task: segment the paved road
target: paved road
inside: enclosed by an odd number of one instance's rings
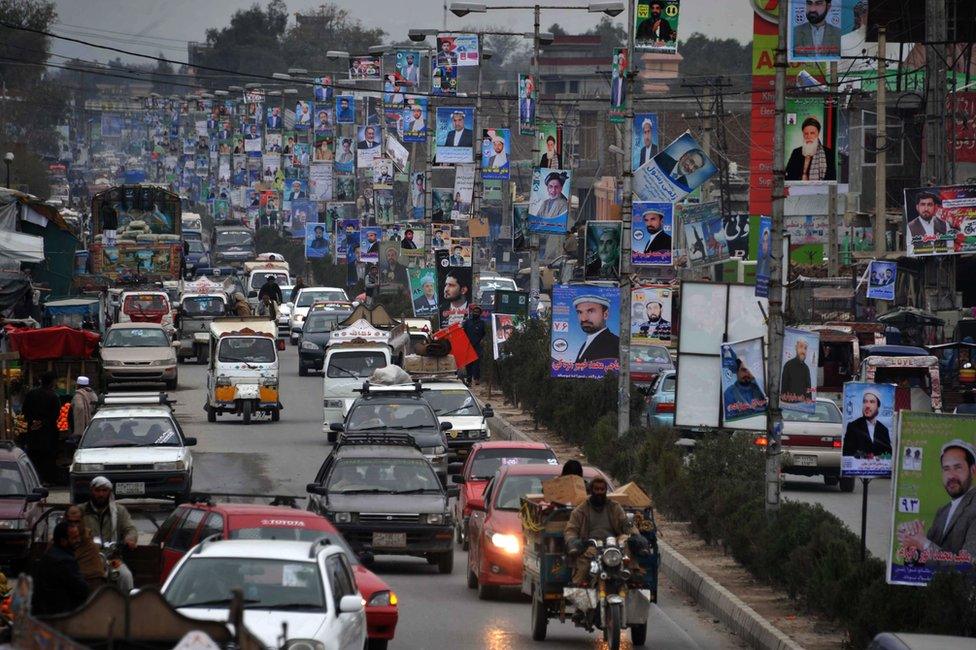
[[[278,424],[263,419],[244,427],[239,418],[227,416],[208,424],[203,410],[205,378],[204,366],[181,365],[176,412],[187,434],[199,438],[195,453],[194,491],[208,491],[304,495],[304,485],[311,480],[330,449],[321,430],[322,377],[298,378],[296,349],[290,346],[282,356],[281,396],[285,409]],[[374,570],[390,583],[400,598],[400,620],[393,648],[489,648],[493,650],[528,647],[567,648],[601,647],[598,636],[564,623],[551,622],[549,643],[533,644],[529,632],[530,605],[518,593],[503,594],[501,600],[488,603],[479,601],[474,591],[466,588],[463,570],[467,555],[456,549],[454,574],[444,577],[422,559],[378,558]],[[692,605],[662,579],[659,606],[652,609],[647,646],[664,649],[721,648],[742,647],[738,640]]]

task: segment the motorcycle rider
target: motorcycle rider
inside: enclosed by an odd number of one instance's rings
[[[624,535],[633,536],[636,541],[643,539],[628,518],[622,506],[608,499],[608,483],[603,477],[597,476],[590,481],[590,496],[572,511],[564,534],[567,551],[574,564],[572,579],[573,583],[580,586],[588,586],[590,563],[596,552],[595,548],[584,549],[584,541],[590,539],[604,540],[608,537],[613,536],[618,538],[618,543],[622,545],[625,540],[621,539]]]
[[[92,535],[100,539],[102,545],[110,543],[123,544],[131,550],[137,546],[138,532],[127,509],[112,498],[113,485],[105,476],[98,476],[91,480],[89,501],[80,506],[82,513],[82,522]],[[118,586],[125,593],[132,589],[133,583],[132,573],[125,564],[120,562]]]
[[[64,521],[79,528],[79,539],[73,550],[74,554],[79,566],[81,574],[92,591],[106,583],[107,568],[99,546],[94,542],[92,531],[84,524],[81,507],[72,504],[65,512]]]
[[[282,292],[273,275],[270,274],[266,276],[266,281],[259,291],[258,296],[258,300],[265,313],[273,320],[276,320],[277,314],[277,306],[283,302],[283,297]]]

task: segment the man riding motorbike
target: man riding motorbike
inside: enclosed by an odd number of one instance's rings
[[[623,536],[631,536],[635,543],[639,545],[643,539],[628,518],[626,512],[619,504],[608,499],[608,483],[603,477],[597,476],[590,482],[590,496],[572,511],[564,534],[567,551],[574,564],[572,580],[576,586],[589,586],[590,559],[595,556],[596,548],[584,549],[584,541],[591,539],[603,540],[611,536],[617,537],[620,544],[624,542]]]
[[[277,306],[283,302],[283,298],[281,288],[277,283],[274,276],[270,274],[266,276],[266,281],[259,291],[258,295],[259,307],[259,312],[268,315],[272,320],[276,320],[277,316]]]
[[[112,543],[127,546],[130,550],[136,547],[138,539],[138,532],[127,509],[112,498],[113,484],[102,475],[91,480],[89,501],[80,506],[83,524],[102,546]],[[118,572],[119,570],[118,585],[124,594],[133,588],[133,577],[131,572],[123,562],[119,561]]]

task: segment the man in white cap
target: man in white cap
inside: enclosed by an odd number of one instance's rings
[[[110,480],[103,476],[97,476],[91,480],[89,501],[81,505],[83,524],[92,534],[100,539],[102,544],[111,543],[123,544],[131,549],[136,547],[138,540],[138,532],[127,509],[112,498],[113,486]],[[133,578],[130,570],[122,563],[119,568],[119,587],[125,594],[132,588]]]
[[[586,294],[576,298],[573,304],[576,311],[580,327],[587,336],[576,357],[576,362],[584,362],[614,359],[619,359],[619,337],[607,329],[607,321],[610,304],[608,299],[602,296],[594,294]]]
[[[76,436],[81,436],[92,419],[97,400],[97,396],[90,386],[90,379],[86,376],[81,375],[76,378],[76,391],[71,401],[72,425],[72,433]]]
[[[879,392],[871,389],[863,391],[862,402],[862,416],[850,422],[844,435],[842,455],[859,458],[874,458],[885,454],[892,455],[892,448],[889,431],[885,425],[877,420],[882,406]]]

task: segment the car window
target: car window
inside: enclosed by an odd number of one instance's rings
[[[349,493],[378,490],[395,494],[398,493],[420,491],[441,491],[441,484],[429,463],[425,459],[417,458],[340,458],[335,464],[327,479],[326,487],[330,493]]]
[[[170,343],[166,334],[162,329],[150,328],[112,328],[106,335],[103,347],[110,348],[155,347],[169,347]]]
[[[506,465],[529,464],[545,464],[554,465],[559,464],[552,449],[495,449],[481,449],[476,452],[472,461],[469,476],[475,478],[487,479],[492,477],[498,469]]]
[[[253,290],[258,290],[267,282],[268,278],[273,279],[278,285],[283,286],[289,284],[289,279],[287,273],[271,273],[263,272],[252,275],[250,279],[250,288]]]
[[[665,392],[674,392],[676,385],[676,377],[673,375],[668,375],[663,378],[661,387],[657,390]]]
[[[218,361],[234,363],[273,363],[277,359],[274,342],[270,338],[262,337],[231,337],[222,339],[218,351]]]
[[[167,545],[172,550],[184,552],[189,549],[192,543],[198,526],[204,517],[206,511],[195,509],[191,509],[175,531]]]
[[[326,376],[332,378],[368,378],[375,369],[385,367],[387,363],[383,354],[379,352],[372,352],[363,351],[359,352],[346,352],[339,354],[333,354],[330,358]]]
[[[167,601],[175,607],[218,606],[231,601],[233,589],[241,589],[246,609],[286,607],[290,611],[310,610],[321,614],[326,608],[321,574],[315,561],[290,561],[254,558],[193,557],[182,565],[170,583],[164,595]]]
[[[0,463],[0,497],[15,497],[26,496],[28,492],[19,464],[13,461]]]
[[[249,232],[237,231],[218,232],[216,244],[219,247],[225,247],[236,246],[241,247],[251,245],[253,240],[252,236]]]
[[[341,313],[315,313],[308,317],[304,326],[304,332],[311,333],[319,333],[330,332],[336,328],[339,320],[344,318],[349,314],[342,314]]]
[[[325,537],[329,543],[340,547],[346,554],[353,565],[358,563],[357,557],[344,538],[340,535],[321,530],[310,528],[301,528],[281,526],[257,526],[232,529],[228,535],[228,539],[257,540],[299,541],[312,542]]]
[[[191,239],[187,241],[189,252],[194,253],[203,253],[205,249],[204,248],[202,241],[195,239]]]
[[[223,300],[215,296],[198,296],[194,297],[185,298],[182,303],[182,310],[184,315],[188,317],[197,317],[218,316],[223,315],[225,304]]]
[[[144,446],[163,447],[179,447],[183,445],[183,441],[172,419],[165,417],[109,417],[93,419],[80,441],[79,449]]]
[[[814,412],[806,412],[796,411],[792,409],[783,409],[783,421],[804,422],[834,423],[837,424],[842,423],[842,417],[840,412],[836,405],[831,402],[823,401],[816,401]]]
[[[170,546],[168,538],[174,529],[186,514],[189,509],[185,508],[178,508],[171,513],[164,521],[152,538],[152,545],[158,545],[164,542],[168,548]]]
[[[438,427],[436,419],[427,405],[421,402],[391,403],[362,402],[353,406],[348,415],[346,426],[346,431],[359,431],[377,429],[410,429],[424,427]]]
[[[143,312],[150,313],[158,313],[169,309],[166,298],[158,294],[137,294],[137,295],[127,295],[122,306],[125,313],[136,314]]]
[[[423,395],[431,407],[438,416],[454,415],[465,416],[476,416],[481,415],[481,410],[478,406],[472,394],[464,388],[455,390],[426,390]]]
[[[336,290],[305,290],[300,293],[296,302],[296,307],[307,307],[312,305],[314,301],[323,300],[333,300],[344,301],[348,299],[344,292]]]
[[[198,539],[202,540],[215,534],[223,537],[224,527],[224,520],[223,516],[217,513],[211,513],[204,524]]]
[[[508,475],[499,487],[498,493],[494,504],[496,509],[503,510],[516,510],[520,509],[521,498],[527,494],[542,492],[542,480],[553,477],[550,475],[542,476]]]
[[[23,456],[20,460],[22,472],[24,476],[28,488],[32,490],[33,488],[42,486],[41,482],[33,466],[27,457]]]

